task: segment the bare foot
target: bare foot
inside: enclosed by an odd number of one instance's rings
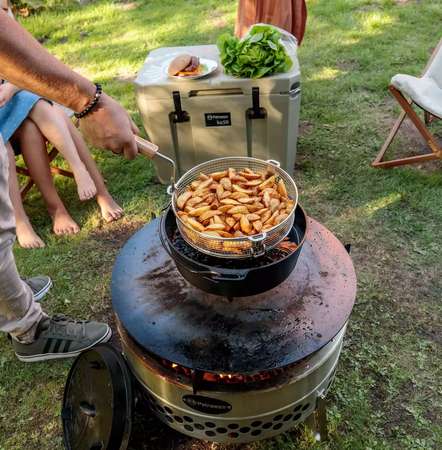
[[[24,219],[20,219],[16,221],[17,237],[19,243],[21,247],[26,248],[45,248],[45,244],[38,236],[33,229],[30,223],[28,218]]]
[[[53,222],[53,229],[55,234],[58,235],[76,234],[80,231],[80,227],[76,223],[71,217],[65,208],[59,208],[54,211],[50,212]]]
[[[106,195],[101,195],[97,196],[97,201],[101,209],[103,218],[108,222],[116,221],[121,218],[125,211],[115,202],[110,194]]]
[[[88,171],[85,168],[80,170],[75,171],[74,175],[77,184],[77,188],[80,200],[84,201],[93,198],[97,194],[97,190],[95,185]]]

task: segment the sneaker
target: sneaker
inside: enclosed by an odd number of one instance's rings
[[[75,357],[83,351],[90,348],[99,343],[106,342],[111,338],[112,334],[111,330],[108,325],[96,322],[72,320],[63,314],[57,314],[51,318],[45,317],[39,322],[36,332],[36,340],[30,344],[24,344],[12,338],[13,347],[17,356],[21,361],[28,362],[34,362],[62,358]]]
[[[51,279],[47,276],[40,276],[29,278],[24,276],[20,276],[21,280],[29,286],[32,291],[34,295],[34,300],[38,300],[42,298],[50,289],[52,285]]]

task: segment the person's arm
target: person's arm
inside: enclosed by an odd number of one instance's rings
[[[28,33],[5,12],[0,9],[0,77],[21,88],[64,105],[77,113],[82,112],[92,101],[96,92],[96,86],[90,81],[77,74],[51,55]],[[124,151],[125,156],[131,159],[136,157],[137,151],[134,135],[138,133],[138,129],[126,111],[115,101],[103,93],[99,101],[93,111],[80,120],[80,127],[85,137],[94,147],[119,152]]]
[[[10,83],[0,84],[0,109],[4,106],[11,100],[14,95],[20,91],[21,91],[21,89],[14,85]]]

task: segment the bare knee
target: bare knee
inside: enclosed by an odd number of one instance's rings
[[[14,139],[19,140],[25,135],[28,136],[32,134],[33,135],[41,135],[41,133],[39,129],[35,123],[34,123],[31,119],[25,118],[21,124],[15,132],[13,136]]]

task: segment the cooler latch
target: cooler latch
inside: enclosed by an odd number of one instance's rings
[[[173,94],[173,98],[175,110],[173,113],[176,117],[173,120],[174,123],[178,123],[187,122],[191,119],[190,118],[187,112],[182,110],[181,103],[180,92],[178,91],[174,91]]]
[[[260,108],[259,97],[259,88],[252,88],[252,105],[253,113],[249,114],[249,119],[262,119],[266,117],[265,111],[264,108]]]

